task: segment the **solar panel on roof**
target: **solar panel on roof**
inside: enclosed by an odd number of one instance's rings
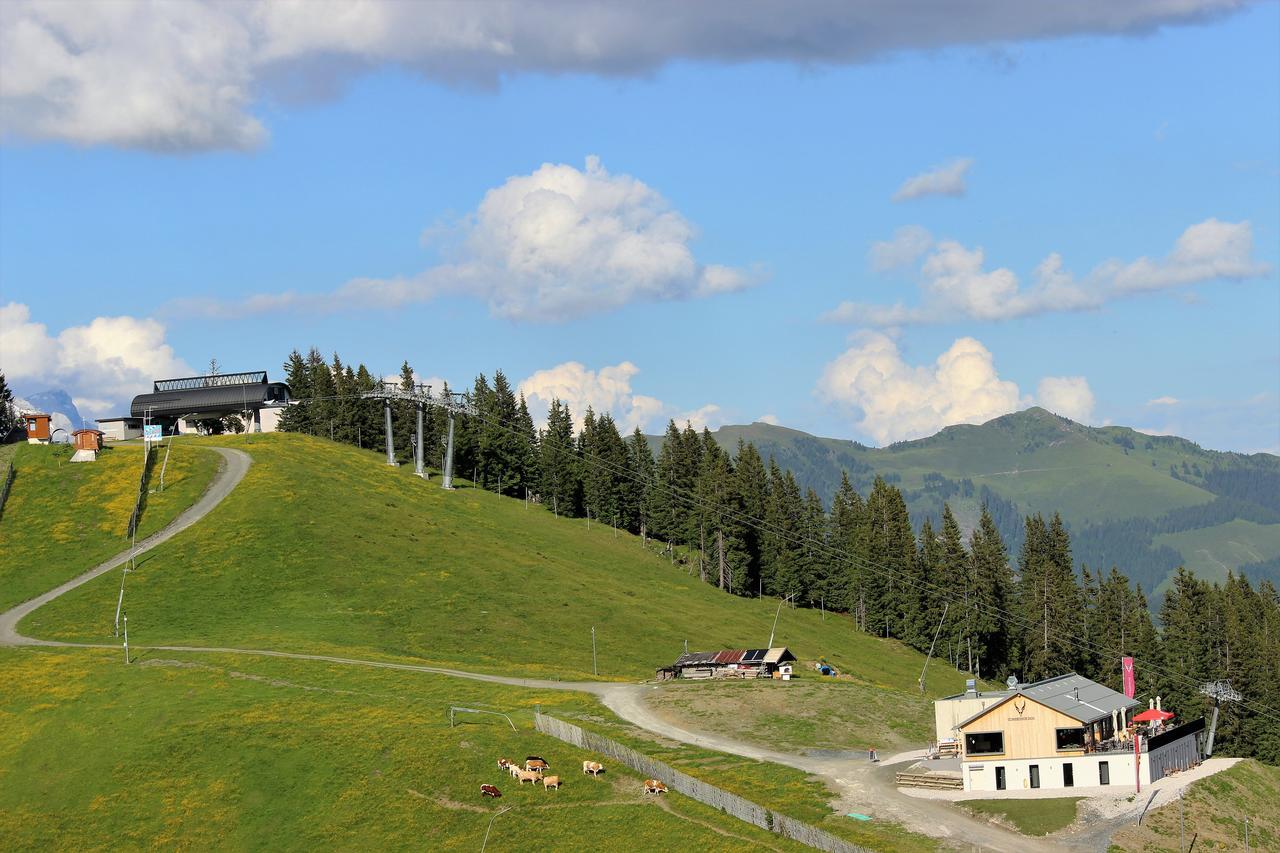
[[[768,649],[752,649],[746,651],[742,658],[742,663],[758,663],[762,661],[767,653]]]

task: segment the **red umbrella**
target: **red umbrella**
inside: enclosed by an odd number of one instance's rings
[[[1133,722],[1167,721],[1175,716],[1174,714],[1166,711],[1152,708],[1141,712],[1132,717]]]

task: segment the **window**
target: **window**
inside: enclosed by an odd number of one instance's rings
[[[1098,766],[1099,770],[1099,785],[1109,785],[1109,762],[1105,761],[1101,761]]]
[[[1082,727],[1078,728],[1062,728],[1056,729],[1056,741],[1058,750],[1083,750],[1085,745],[1085,737],[1086,729]]]
[[[986,733],[965,734],[965,751],[967,755],[1002,754],[1004,751],[1003,732],[990,732]]]
[[[1040,788],[1040,784],[1039,765],[1029,765],[1030,781],[1030,787],[1034,789]]]

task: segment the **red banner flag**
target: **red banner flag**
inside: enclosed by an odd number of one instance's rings
[[[1123,674],[1123,691],[1126,697],[1130,698],[1134,698],[1136,690],[1134,667],[1134,660],[1131,656],[1122,658]]]

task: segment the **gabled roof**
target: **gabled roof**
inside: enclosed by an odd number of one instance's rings
[[[1110,717],[1116,710],[1126,709],[1140,705],[1138,701],[1078,674],[1070,673],[1031,684],[1019,686],[998,702],[979,711],[957,725],[959,729],[1017,696],[1023,696],[1085,724]]]

